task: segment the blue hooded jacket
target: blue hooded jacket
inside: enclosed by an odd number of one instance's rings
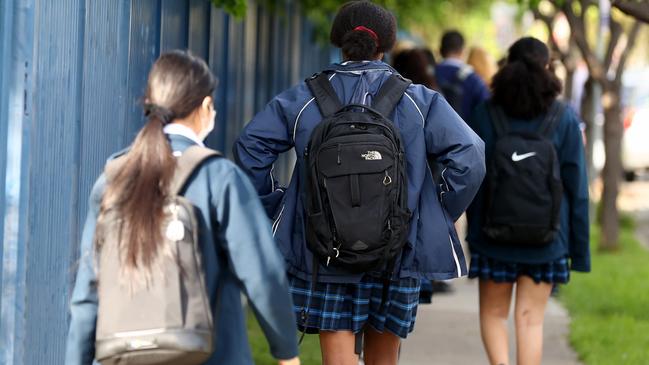
[[[483,142],[453,110],[441,95],[420,85],[411,85],[390,117],[399,130],[405,150],[408,180],[408,206],[413,214],[408,242],[403,251],[398,271],[398,276],[431,279],[446,279],[455,278],[466,274],[465,260],[453,223],[469,205],[480,185],[485,173]],[[277,95],[246,127],[233,148],[236,162],[251,178],[273,223],[273,233],[281,251],[287,261],[289,273],[308,281],[312,270],[312,254],[306,247],[304,209],[300,194],[303,188],[304,164],[303,152],[309,141],[312,130],[323,118],[306,83],[302,83]],[[388,65],[379,61],[335,64],[326,69],[333,87],[343,104],[355,103],[370,104],[372,98],[391,74],[397,72]],[[273,165],[279,154],[289,151],[293,147],[296,153],[296,166],[288,188],[281,187],[273,175]],[[322,266],[319,270],[319,282],[358,282],[362,276]],[[436,158],[444,167],[442,175],[444,182],[441,187],[435,187],[427,161],[428,156]]]
[[[242,306],[240,294],[244,293],[269,342],[271,354],[276,358],[285,359],[297,356],[298,352],[294,317],[285,269],[280,255],[272,239],[270,228],[258,198],[246,175],[231,162],[223,158],[213,158],[203,163],[189,179],[181,194],[195,205],[198,216],[199,236],[208,295],[212,306],[215,323],[215,353],[205,364],[253,364],[247,336],[245,312]],[[98,301],[93,238],[101,201],[106,185],[106,180],[103,174],[94,185],[89,201],[89,208],[81,243],[81,257],[71,301],[71,319],[67,341],[65,365],[94,365],[95,335]],[[172,150],[182,152],[197,142],[180,134],[169,134]]]

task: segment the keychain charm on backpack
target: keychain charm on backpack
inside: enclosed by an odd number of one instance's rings
[[[185,230],[183,223],[179,220],[178,215],[179,208],[177,204],[174,204],[169,207],[172,213],[172,219],[169,223],[166,229],[165,234],[166,238],[174,242],[182,240],[184,238]]]

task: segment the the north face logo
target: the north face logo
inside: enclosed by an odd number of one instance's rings
[[[378,160],[382,160],[382,155],[377,151],[367,151],[366,153],[362,154],[361,155],[362,158],[368,161]]]

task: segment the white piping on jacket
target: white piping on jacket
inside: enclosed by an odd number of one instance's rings
[[[446,171],[448,167],[445,167],[442,171],[440,175],[444,183],[446,192],[449,192],[450,190],[448,183],[444,176],[444,174]]]
[[[312,97],[302,108],[298,114],[296,118],[296,119],[293,132],[293,141],[295,144],[295,139],[298,123],[299,119],[301,116],[301,115],[308,105],[315,100],[315,97]]]
[[[369,96],[369,92],[366,92],[363,98],[362,104],[365,105],[366,105],[367,97]]]
[[[423,115],[423,114],[420,109],[416,103],[408,93],[406,91],[405,96],[407,96],[408,97],[415,107],[420,115],[422,120],[422,128],[425,124],[425,119]]]
[[[273,224],[272,227],[272,232],[274,238],[276,233],[276,232],[279,226],[279,224],[281,220],[285,206],[286,205],[283,205],[277,218]]]
[[[451,235],[449,235],[449,239],[453,255],[454,260],[456,265],[457,272],[457,276],[458,278],[461,277],[461,266],[459,261],[458,256],[455,251]]]
[[[299,122],[299,120],[303,112],[309,104],[315,100],[315,97],[312,97],[312,98],[308,100],[306,104],[302,107],[295,120],[293,132],[293,143],[295,143],[295,139],[298,126]],[[333,73],[329,78],[330,82],[336,74],[337,73]]]
[[[371,69],[367,70],[338,70],[334,72],[339,73],[344,73],[360,75],[370,72],[384,72],[388,71],[389,72],[393,72],[389,69]]]

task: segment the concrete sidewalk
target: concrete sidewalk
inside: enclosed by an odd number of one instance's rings
[[[455,289],[454,294],[434,296],[432,305],[419,305],[415,330],[403,343],[400,364],[405,365],[469,365],[488,364],[479,333],[478,296],[477,280],[459,279],[452,282]],[[543,364],[560,365],[576,365],[580,364],[574,351],[569,347],[567,338],[569,319],[566,311],[552,298],[546,313]],[[515,365],[515,353],[513,324],[510,320],[510,362]]]

